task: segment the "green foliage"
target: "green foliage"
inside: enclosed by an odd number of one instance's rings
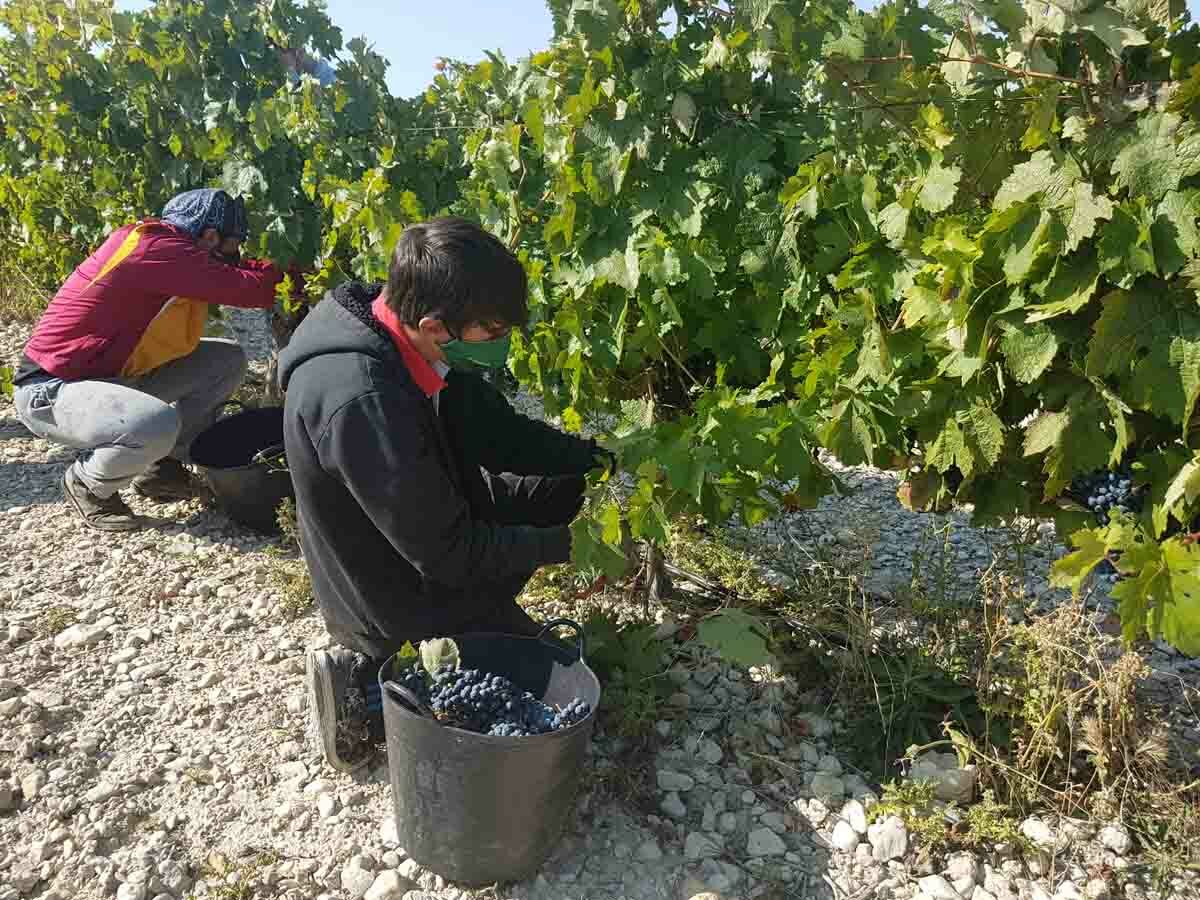
[[[648,735],[658,717],[667,693],[667,685],[663,675],[665,667],[662,663],[663,643],[655,637],[655,626],[650,624],[620,623],[607,613],[594,612],[583,624],[587,640],[587,661],[601,679],[603,684],[600,713],[613,723],[617,732],[631,737]]]
[[[286,618],[297,618],[312,612],[314,604],[311,580],[307,569],[301,560],[288,558],[280,554],[272,554],[268,564],[268,574],[274,588],[277,606]]]
[[[857,723],[859,747],[874,755],[866,761],[884,772],[889,762],[902,757],[911,746],[931,744],[941,737],[944,722],[953,722],[956,727],[976,730],[983,724],[975,687],[967,678],[947,671],[945,661],[926,649],[910,645],[902,647],[880,647],[863,661],[873,703],[869,714],[864,714]]]
[[[561,4],[555,47],[514,65],[497,56],[437,78],[429,102],[488,111],[466,138],[462,205],[522,252],[534,281],[533,327],[514,349],[512,368],[567,423],[612,413],[625,423],[611,444],[636,482],[626,532],[598,518],[577,528],[579,561],[619,573],[617,546],[629,537],[659,543],[678,513],[757,523],[777,510],[811,505],[831,484],[811,451],[824,446],[844,462],[911,465],[909,497],[919,507],[969,500],[979,521],[1061,513],[1062,493],[1075,476],[1122,462],[1162,461],[1171,446],[1195,446],[1194,413],[1200,390],[1195,287],[1200,141],[1191,100],[1163,107],[1142,97],[1143,86],[1184,76],[1200,56],[1198,33],[1176,9],[1111,4],[1075,9],[1000,6],[977,11],[982,28],[949,11],[891,2],[866,15],[843,2],[733,4],[732,12],[651,1],[633,5]],[[1164,634],[1187,645],[1200,638],[1198,605],[1185,570],[1194,557],[1159,527],[1141,551],[1124,552],[1127,634]],[[1171,496],[1176,521],[1196,516],[1196,494],[1180,489]],[[1147,526],[1167,513],[1161,498],[1147,508]],[[670,33],[657,25],[670,6],[679,24]],[[653,413],[639,421],[627,411],[635,400]],[[612,547],[610,568],[596,548]]]
[[[393,99],[384,86],[386,63],[358,39],[346,45],[320,5],[294,0],[248,4],[161,0],[143,13],[117,12],[111,0],[39,2],[16,0],[0,8],[0,68],[6,85],[0,123],[6,137],[0,152],[0,227],[13,261],[45,288],[53,291],[76,263],[116,226],[157,212],[174,193],[199,186],[219,186],[247,196],[252,236],[244,252],[315,270],[312,293],[348,276],[378,276],[380,260],[405,222],[444,207],[453,199],[457,158],[419,102]],[[308,76],[292,82],[278,52],[284,47],[305,48],[320,55],[340,54],[337,82],[324,89]]]
[[[698,636],[703,643],[715,650],[728,662],[743,666],[762,666],[773,661],[768,649],[762,621],[740,609],[726,608],[704,618],[698,625]]]
[[[609,414],[625,421],[609,442],[636,483],[625,506],[596,503],[574,531],[577,563],[617,578],[629,574],[629,543],[667,544],[678,515],[754,524],[781,510],[812,506],[833,484],[815,452],[906,471],[905,500],[919,509],[969,501],[981,523],[1032,515],[1079,518],[1062,495],[1075,475],[1129,461],[1151,495],[1138,522],[1076,532],[1081,553],[1059,576],[1078,585],[1098,542],[1120,559],[1126,636],[1163,635],[1186,649],[1200,644],[1193,523],[1200,511],[1193,475],[1200,396],[1200,126],[1200,33],[1177,4],[985,5],[965,19],[954,5],[888,2],[865,14],[847,0],[699,4],[554,0],[555,44],[515,64],[494,53],[476,66],[448,61],[422,98],[396,101],[383,88],[384,63],[359,40],[346,45],[319,6],[288,0],[259,5],[161,0],[145,13],[115,13],[109,0],[13,0],[0,9],[0,65],[6,92],[0,153],[0,230],[30,277],[50,287],[112,226],[154,210],[178,188],[223,183],[250,196],[255,236],[250,251],[311,267],[310,297],[347,276],[378,278],[404,225],[445,208],[476,218],[517,252],[530,274],[531,327],[514,338],[511,369],[571,430]],[[288,81],[274,46],[342,53],[334,87]]]
[[[955,806],[935,802],[932,782],[907,780],[885,784],[880,802],[871,807],[868,814],[872,823],[892,815],[900,817],[910,832],[916,835],[923,854],[934,854],[956,849],[980,850],[1002,844],[1017,848],[1027,846],[1027,841],[1020,832],[1020,822],[1009,808],[997,802],[992,792],[986,791],[982,799],[966,808],[960,816],[953,816]]]

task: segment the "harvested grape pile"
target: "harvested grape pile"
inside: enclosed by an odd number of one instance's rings
[[[397,678],[398,683],[412,692],[444,724],[481,734],[504,737],[526,737],[561,730],[583,721],[591,711],[590,705],[578,697],[560,709],[552,707],[504,677],[474,669],[462,669],[444,665],[435,668],[431,674],[417,661]]]

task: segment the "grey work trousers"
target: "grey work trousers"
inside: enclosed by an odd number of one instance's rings
[[[38,437],[82,451],[75,465],[76,474],[94,495],[105,498],[119,491],[161,459],[169,456],[187,463],[190,445],[197,435],[215,421],[221,407],[244,381],[247,364],[245,353],[235,341],[203,338],[195,351],[138,377],[65,381],[48,374],[32,378],[14,389],[14,400],[19,420]]]

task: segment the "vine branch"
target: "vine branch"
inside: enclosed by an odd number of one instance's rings
[[[1095,82],[1031,70],[1014,68],[990,59],[978,54],[968,57],[944,57],[943,62],[959,62],[988,67],[1004,72],[1014,77],[1045,80],[1074,85],[1094,90],[1100,87]],[[854,60],[855,63],[882,64],[915,61],[911,54],[899,54],[889,57],[865,57],[859,60]],[[832,61],[826,58],[827,64]]]
[[[921,144],[921,138],[911,126],[895,115],[867,88],[854,84],[846,73],[837,63],[827,59],[825,64],[832,68],[845,82],[850,90],[855,93],[862,92],[870,100],[877,105],[886,117],[906,132],[916,143]]]

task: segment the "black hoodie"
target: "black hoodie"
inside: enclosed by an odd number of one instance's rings
[[[485,520],[489,493],[484,473],[579,475],[596,465],[596,445],[517,414],[500,392],[477,375],[451,372],[439,397],[439,412],[415,383],[392,340],[369,309],[381,286],[347,283],[325,297],[303,321],[280,358],[280,382],[286,392],[284,429],[287,457],[296,492],[300,542],[312,579],[315,596],[331,636],[342,644],[381,659],[407,641],[456,632],[487,615],[495,597],[486,586],[529,575],[542,565],[567,561],[571,542],[567,527],[500,526]]]

